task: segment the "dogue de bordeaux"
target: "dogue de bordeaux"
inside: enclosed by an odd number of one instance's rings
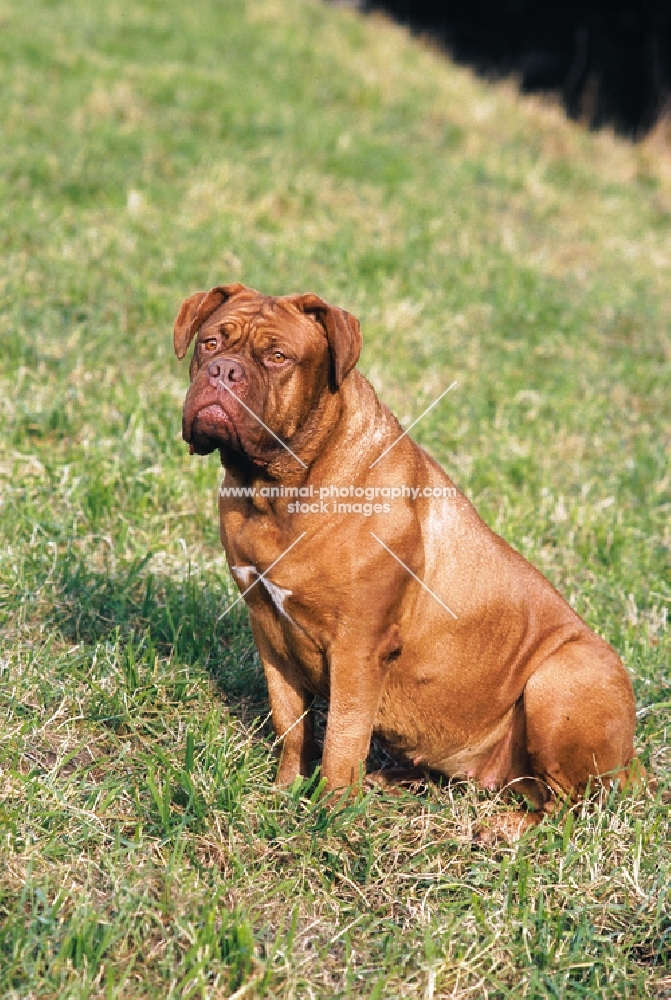
[[[488,527],[436,462],[408,436],[356,367],[362,336],[356,317],[310,293],[269,297],[238,283],[193,293],[182,304],[174,326],[174,348],[181,360],[196,337],[183,413],[183,438],[199,456],[219,450],[226,473],[220,494],[220,529],[228,564],[249,608],[252,630],[266,676],[274,727],[283,747],[276,781],[284,787],[311,770],[317,751],[309,708],[313,694],[329,699],[321,768],[328,791],[360,782],[373,732],[416,770],[470,778],[489,789],[516,788],[531,805],[533,813],[515,813],[518,834],[561,801],[578,799],[589,785],[626,784],[638,768],[634,755],[635,704],[629,676],[613,649],[587,626],[542,574]]]

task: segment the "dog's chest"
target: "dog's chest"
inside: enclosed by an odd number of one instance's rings
[[[258,644],[257,628],[261,629],[266,643],[272,650],[276,659],[280,662],[288,660],[299,670],[304,684],[311,691],[324,697],[328,696],[328,669],[320,638],[320,633],[301,595],[289,587],[281,586],[270,578],[272,570],[260,572],[254,564],[242,565],[233,564],[230,568],[250,611]]]
[[[289,589],[282,587],[270,580],[266,574],[262,573],[253,565],[231,565],[231,571],[239,586],[242,594],[246,596],[255,588],[260,587],[259,596],[263,596],[270,600],[277,613],[283,617],[296,628],[300,628],[287,609],[287,600],[293,592]]]

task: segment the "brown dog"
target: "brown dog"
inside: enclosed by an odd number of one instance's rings
[[[219,449],[226,474],[220,497],[221,537],[231,571],[244,594],[267,680],[274,727],[284,744],[277,779],[283,786],[308,773],[316,752],[308,708],[313,693],[330,700],[321,768],[328,790],[353,785],[361,775],[373,731],[417,768],[472,778],[491,789],[514,785],[539,809],[550,810],[554,799],[580,797],[590,780],[625,782],[632,768],[635,706],[629,677],[612,647],[595,635],[535,568],[490,529],[431,457],[408,438],[355,366],[362,345],[359,323],[353,316],[311,294],[271,298],[237,283],[194,294],[182,303],[174,328],[175,351],[181,359],[197,334],[183,414],[183,437],[198,455]]]

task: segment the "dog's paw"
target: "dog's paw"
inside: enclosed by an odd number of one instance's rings
[[[516,811],[493,816],[482,822],[476,829],[472,838],[474,843],[487,847],[493,847],[501,843],[513,844],[520,840],[527,831],[541,822],[543,818],[543,813],[539,813]]]
[[[366,784],[370,787],[382,787],[387,793],[398,794],[403,791],[409,791],[416,793],[425,791],[427,786],[427,775],[418,768],[408,767],[391,767],[372,772],[366,775]]]

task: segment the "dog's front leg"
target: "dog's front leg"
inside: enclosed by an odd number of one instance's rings
[[[331,790],[352,786],[359,781],[364,769],[386,672],[387,660],[379,648],[373,651],[358,650],[349,646],[333,650],[329,659],[330,675],[329,707],[322,762],[322,775],[326,780],[326,789]]]
[[[312,762],[319,753],[313,731],[313,720],[309,708],[311,698],[300,679],[297,670],[290,660],[277,655],[261,627],[252,616],[252,630],[263,667],[268,689],[273,724],[280,746],[280,760],[275,782],[281,787],[288,787],[298,775],[309,776]]]

